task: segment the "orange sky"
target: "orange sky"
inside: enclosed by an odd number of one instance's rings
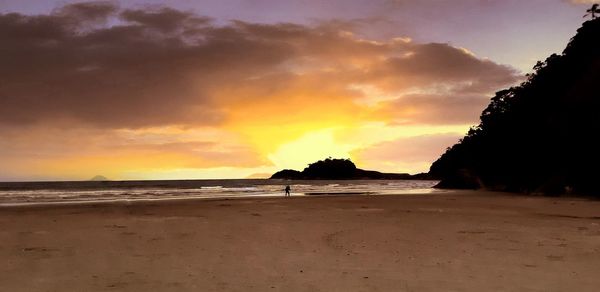
[[[114,179],[242,178],[257,174],[267,174],[283,168],[302,169],[308,163],[328,157],[350,158],[361,168],[392,172],[422,172],[477,121],[480,113],[496,90],[515,84],[523,77],[517,69],[477,56],[466,48],[444,43],[421,43],[402,35],[383,39],[373,39],[357,33],[357,23],[334,21],[320,21],[313,24],[262,24],[234,21],[223,24],[191,12],[167,8],[141,8],[127,10],[106,2],[68,5],[44,15],[0,14],[0,41],[3,45],[0,92],[0,180],[79,180],[101,175]]]

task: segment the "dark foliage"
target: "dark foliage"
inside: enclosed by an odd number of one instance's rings
[[[271,176],[271,179],[301,179],[302,177],[302,172],[296,170],[286,169],[276,173]]]
[[[305,179],[309,180],[318,179],[345,180],[343,179],[424,179],[422,180],[433,179],[429,174],[421,174],[413,175],[401,173],[383,173],[376,171],[363,170],[356,167],[354,163],[348,159],[334,159],[329,158],[312,163],[301,172],[287,169],[278,172],[272,175],[271,179]]]
[[[598,14],[600,14],[600,11],[599,4],[593,4],[591,8],[587,10],[585,16],[584,14],[584,18],[589,16],[593,19],[596,19]]]
[[[481,123],[470,130],[460,142],[450,148],[431,166],[430,174],[442,178],[440,187],[457,188],[476,188],[483,187],[499,190],[556,194],[571,190],[578,193],[593,193],[597,174],[595,169],[599,164],[598,152],[600,144],[597,136],[600,132],[600,18],[584,23],[561,55],[554,54],[534,67],[534,73],[528,75],[528,79],[519,86],[497,92],[481,116]]]
[[[304,174],[308,177],[316,178],[339,179],[353,177],[355,172],[357,168],[354,163],[347,159],[335,159],[327,158],[327,159],[318,161],[310,164],[303,170],[303,174]]]

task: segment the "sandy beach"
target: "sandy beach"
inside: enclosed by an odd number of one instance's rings
[[[600,284],[600,202],[574,198],[529,197],[506,194],[462,191],[433,195],[385,196],[351,196],[232,199],[34,207],[0,208],[0,291],[598,291]]]

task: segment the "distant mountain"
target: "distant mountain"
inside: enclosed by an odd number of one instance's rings
[[[312,163],[302,171],[287,169],[278,172],[272,175],[270,179],[304,179],[308,180],[325,179],[337,180],[352,179],[433,179],[427,174],[412,175],[405,173],[383,173],[376,171],[363,170],[356,167],[354,163],[348,159],[329,159],[322,160]]]
[[[568,192],[598,195],[598,175],[596,170],[600,164],[600,141],[597,137],[600,133],[600,18],[585,22],[560,56],[555,54],[534,66],[534,73],[528,75],[528,79],[519,86],[500,91],[493,97],[489,106],[482,112],[480,124],[470,130],[460,142],[447,150],[430,168],[430,174],[442,178],[438,186],[444,188],[486,188],[496,190],[558,194]]]
[[[91,181],[108,181],[109,179],[104,176],[100,175],[98,175],[94,176],[94,177],[89,180]]]
[[[255,173],[246,177],[246,179],[265,179],[270,177],[272,175],[269,173]]]

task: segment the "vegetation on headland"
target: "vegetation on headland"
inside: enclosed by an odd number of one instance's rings
[[[350,159],[336,159],[328,158],[310,164],[302,171],[287,169],[278,172],[272,175],[270,179],[308,179],[306,180],[321,179],[341,180],[350,179],[433,179],[427,174],[422,174],[412,175],[405,173],[383,173],[376,171],[365,170],[357,168],[355,164]]]
[[[593,18],[579,29],[562,54],[553,54],[543,62],[538,62],[533,71],[521,85],[500,91],[493,97],[489,106],[482,112],[480,124],[470,130],[459,143],[449,148],[430,168],[430,174],[442,179],[438,187],[447,188],[484,188],[496,190],[553,194],[572,193],[597,195],[597,174],[595,170],[600,164],[600,141],[597,137],[600,133],[600,18]]]

